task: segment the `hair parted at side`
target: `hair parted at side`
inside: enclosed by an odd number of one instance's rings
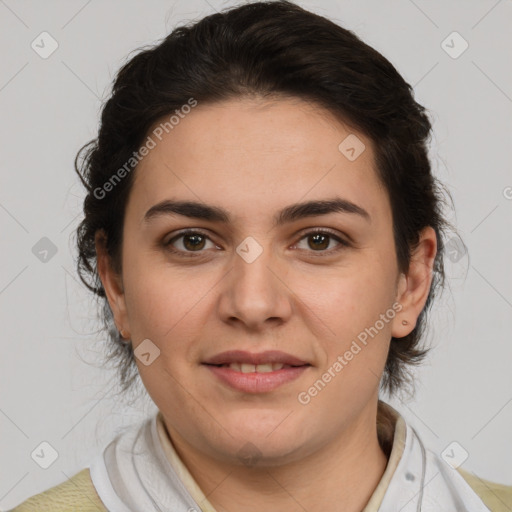
[[[424,108],[413,99],[413,91],[389,61],[350,31],[321,16],[312,13],[288,1],[270,1],[247,4],[205,17],[197,22],[178,27],[155,46],[141,50],[118,71],[110,97],[103,106],[98,137],[82,147],[75,158],[75,169],[87,190],[83,207],[85,216],[76,230],[78,254],[77,267],[81,280],[102,302],[102,318],[109,340],[110,351],[107,357],[118,365],[122,390],[128,390],[138,375],[131,344],[122,342],[113,322],[112,313],[97,271],[95,233],[103,230],[107,250],[115,270],[121,274],[121,245],[125,209],[137,166],[106,192],[105,184],[134,156],[156,122],[180,109],[193,98],[198,105],[247,96],[272,97],[281,95],[303,99],[326,109],[345,123],[370,137],[375,147],[376,171],[390,198],[397,260],[400,271],[408,271],[411,252],[416,246],[422,229],[430,225],[437,233],[438,251],[435,259],[433,280],[426,304],[413,331],[404,338],[392,339],[381,386],[391,394],[411,382],[410,366],[420,363],[428,351],[422,345],[426,316],[437,290],[444,285],[444,232],[450,226],[442,214],[444,188],[432,174],[427,148],[430,139],[431,125]]]

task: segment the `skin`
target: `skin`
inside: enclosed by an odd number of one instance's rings
[[[406,276],[398,271],[388,194],[376,175],[372,140],[341,123],[319,107],[295,98],[263,99],[251,98],[195,107],[139,164],[126,210],[122,250],[122,276],[113,273],[100,231],[97,235],[98,268],[118,328],[137,345],[149,338],[161,353],[148,367],[136,359],[143,384],[160,411],[175,449],[217,511],[362,511],[385,470],[387,459],[377,442],[376,419],[379,384],[392,336],[403,337],[412,330],[430,291],[437,236],[430,226],[423,231]],[[219,382],[201,362],[214,355],[232,349],[260,352],[277,348],[312,364],[299,378],[267,393],[251,394],[236,391]],[[306,406],[298,402],[297,394],[308,389],[349,347],[358,334],[374,324],[397,301],[403,308]],[[286,206],[306,200],[331,199],[338,195],[366,209],[372,220],[341,212],[301,219],[273,228],[273,215]],[[225,208],[233,218],[228,224],[167,215],[143,223],[145,211],[163,199],[193,200]],[[175,239],[171,247],[193,256],[186,258],[173,253],[163,245],[184,228],[197,228],[207,235],[198,252],[186,237]],[[355,161],[348,160],[337,147],[349,134],[356,134],[367,148]],[[256,239],[264,252],[249,264],[235,250],[248,235]],[[341,239],[353,241],[346,248],[331,237],[319,250],[307,232],[315,228],[331,229]],[[250,441],[258,454],[253,466],[245,465],[238,452]]]

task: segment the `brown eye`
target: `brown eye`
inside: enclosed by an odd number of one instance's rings
[[[323,250],[328,248],[330,239],[329,235],[315,233],[312,235],[308,235],[308,244],[311,249],[316,250]]]
[[[316,256],[330,255],[351,245],[349,243],[337,235],[330,232],[330,231],[323,229],[318,229],[304,234],[296,246],[297,248],[311,252],[317,252]],[[299,246],[307,239],[307,247],[303,247]]]
[[[205,240],[204,236],[197,234],[193,235],[185,235],[181,238],[183,238],[183,244],[186,249],[192,251],[199,250],[204,248]]]
[[[208,249],[207,244],[209,242],[212,248],[216,247],[207,235],[201,232],[189,230],[191,231],[183,232],[173,237],[163,244],[166,249],[174,253],[185,255],[192,255],[189,253],[201,253],[205,252],[204,249]]]

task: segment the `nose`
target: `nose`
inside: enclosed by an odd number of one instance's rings
[[[232,324],[243,324],[245,328],[255,331],[263,330],[271,324],[281,325],[291,318],[293,294],[285,282],[285,268],[286,262],[278,261],[270,248],[265,246],[259,255],[254,259],[245,256],[243,252],[233,254],[233,268],[222,281],[222,287],[218,307],[219,316],[224,322]]]

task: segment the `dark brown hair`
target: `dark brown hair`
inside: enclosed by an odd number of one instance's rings
[[[431,226],[437,234],[438,250],[435,260],[433,281],[426,304],[413,331],[405,337],[392,340],[381,386],[392,394],[411,379],[407,366],[421,362],[427,352],[420,344],[425,326],[425,317],[438,287],[444,284],[443,233],[449,225],[442,216],[443,188],[433,176],[427,152],[431,125],[424,108],[414,100],[412,88],[386,58],[358,38],[353,32],[287,1],[273,1],[248,4],[208,16],[195,23],[177,28],[157,45],[140,51],[120,69],[114,82],[112,94],[103,106],[98,137],[81,148],[75,162],[75,168],[87,190],[84,206],[84,218],[77,229],[78,271],[82,280],[103,302],[103,321],[108,334],[111,352],[108,357],[118,365],[123,390],[128,390],[138,374],[131,344],[121,343],[96,267],[95,233],[102,229],[106,235],[106,247],[116,271],[121,272],[121,244],[125,209],[135,172],[122,173],[124,177],[106,192],[104,186],[128,161],[135,170],[132,156],[142,145],[155,122],[179,110],[193,98],[199,105],[246,96],[268,97],[282,95],[303,99],[328,110],[344,122],[370,137],[375,147],[376,171],[389,195],[392,211],[397,261],[401,273],[408,270],[411,252],[416,247],[421,229]]]

